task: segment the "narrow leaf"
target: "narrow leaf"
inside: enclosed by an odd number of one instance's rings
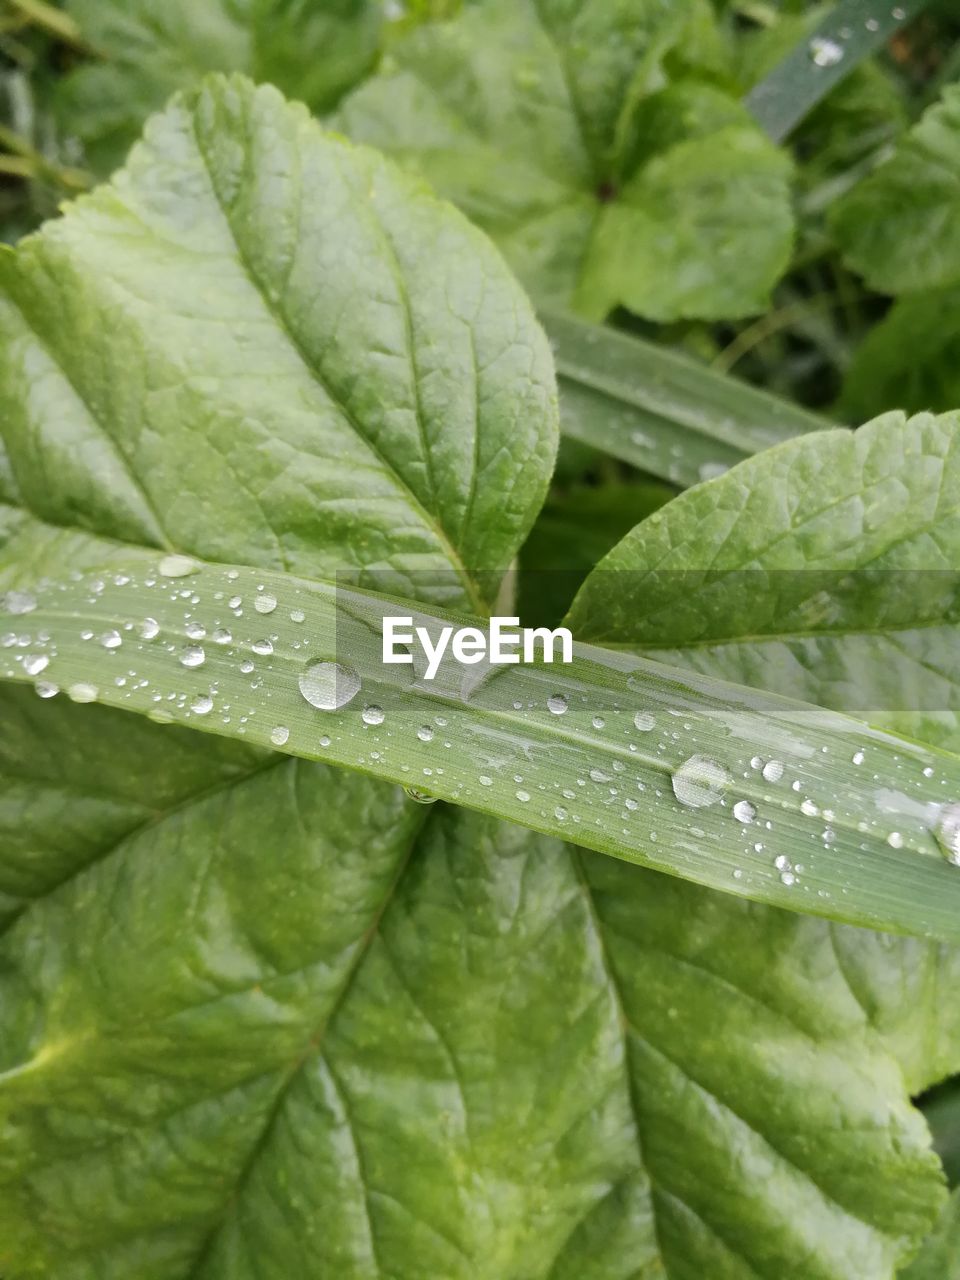
[[[824,429],[830,424],[818,416],[769,393],[713,371],[676,352],[605,327],[594,326],[567,316],[551,315],[543,320],[554,351],[561,392],[561,426],[565,433],[659,477],[686,487],[715,475],[748,456],[803,433]]]
[[[882,47],[899,28],[926,8],[931,0],[902,0],[897,6],[875,0],[841,0],[811,34],[792,50],[746,97],[746,106],[774,141],[782,141],[826,95],[865,59]]]

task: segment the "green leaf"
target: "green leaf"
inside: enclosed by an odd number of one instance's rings
[[[3,598],[2,661],[52,645],[65,674],[104,670],[101,702],[137,703],[210,729],[211,713],[165,696],[169,674],[191,699],[212,679],[222,741],[119,711],[0,684],[0,909],[0,1268],[6,1280],[290,1280],[423,1280],[603,1280],[640,1273],[738,1280],[886,1280],[929,1231],[944,1193],[924,1125],[903,1089],[894,956],[913,972],[916,948],[890,944],[884,984],[869,1000],[847,980],[858,935],[849,931],[842,961],[825,922],[759,906],[584,852],[480,813],[417,804],[386,783],[263,750],[289,709],[290,743],[355,765],[359,732],[370,770],[435,759],[438,788],[473,761],[455,722],[481,712],[501,682],[431,700],[449,719],[424,743],[400,713],[426,704],[402,690],[378,727],[309,710],[287,679],[324,645],[332,587],[310,580],[348,570],[363,583],[485,603],[514,554],[544,491],[557,426],[549,354],[521,294],[482,238],[375,157],[330,138],[271,91],[216,79],[154,121],[124,175],[2,260],[1,420],[11,475],[1,519]],[[899,865],[931,888],[924,918],[952,917],[953,874],[909,814],[906,847],[869,860],[874,884]],[[229,714],[238,653],[210,632],[200,667],[176,661],[208,606],[237,632],[236,645],[277,632]],[[514,724],[480,750],[525,755],[546,722],[552,765],[563,773],[568,720],[509,702]],[[592,653],[578,669],[624,686],[623,658]],[[691,868],[707,851],[668,795],[663,819],[688,835]],[[679,679],[643,665],[643,689],[681,698]],[[735,727],[763,725],[764,702],[752,692]],[[835,794],[849,767],[807,762]],[[341,587],[341,598],[369,613],[383,598]],[[589,792],[588,760],[578,739],[567,757]],[[140,638],[141,600],[155,609],[156,639]],[[710,718],[699,678],[689,721]],[[222,562],[197,566],[167,556],[190,551]],[[897,743],[917,765],[937,756]],[[862,850],[845,858],[854,887]],[[134,676],[141,644],[152,674]],[[872,734],[881,771],[889,742]],[[821,716],[818,734],[849,733]]]
[[[956,1190],[942,1211],[939,1223],[916,1259],[901,1274],[901,1280],[960,1280],[960,1190]]]
[[[328,110],[371,69],[378,52],[382,14],[377,0],[193,0],[166,0],[161,6],[150,0],[67,0],[67,8],[87,41],[102,57],[73,70],[57,87],[59,112],[72,135],[82,139],[98,172],[108,172],[122,161],[149,114],[162,107],[175,90],[192,87],[206,72],[246,72],[259,80],[275,82],[289,96],[304,100],[315,110]]]
[[[522,296],[484,237],[374,155],[323,133],[304,111],[240,79],[214,80],[155,119],[123,174],[0,259],[0,389],[6,444],[24,503],[47,521],[76,524],[109,537],[324,577],[350,566],[369,585],[413,595],[432,571],[444,596],[484,610],[543,500],[557,438],[555,393],[548,346]]]
[[[561,393],[561,425],[566,435],[602,450],[660,478],[686,487],[717,474],[744,458],[800,434],[829,426],[822,418],[783,399],[700,365],[682,354],[620,332],[560,316],[547,316],[544,321],[554,352]]]
[[[960,403],[960,286],[900,297],[884,319],[870,330],[855,354],[845,379],[841,403],[845,415],[853,420],[866,419],[895,405],[913,413],[925,410],[944,411]]]
[[[800,438],[743,463],[724,476],[685,493],[637,527],[598,567],[573,604],[569,623],[583,639],[630,648],[677,666],[854,713],[956,751],[959,745],[960,677],[956,655],[956,571],[960,562],[959,417],[891,413],[852,433],[840,430]]]
[[[941,101],[929,109],[885,164],[858,185],[831,210],[831,226],[848,264],[863,275],[872,288],[892,294],[938,288],[960,282],[960,86],[947,86]]]
[[[872,0],[841,0],[786,56],[751,92],[746,101],[749,108],[771,137],[778,141],[788,136],[797,125],[837,85],[852,73],[863,60],[882,47],[902,25],[928,7],[930,0],[903,0],[902,4],[891,7]]]
[[[573,22],[561,0],[493,0],[467,9],[456,21],[423,27],[393,48],[381,71],[345,101],[338,116],[346,133],[380,147],[426,177],[491,234],[541,306],[564,310],[572,306],[598,320],[618,302],[651,319],[740,316],[762,308],[790,253],[792,223],[788,194],[789,161],[753,125],[747,112],[731,98],[704,85],[681,84],[649,97],[660,57],[681,37],[689,6],[653,0],[597,1],[580,7]]]
[[[384,785],[285,760],[227,792],[211,795],[144,829],[21,920],[3,942],[0,1102],[6,1115],[0,1210],[7,1275],[187,1277],[427,1275],[498,1280],[601,1277],[643,1269],[777,1280],[878,1280],[929,1226],[941,1183],[918,1116],[908,1108],[895,1065],[876,1040],[817,923],[744,905],[463,811],[423,810]]]

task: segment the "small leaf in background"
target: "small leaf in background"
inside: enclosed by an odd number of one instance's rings
[[[793,228],[788,191],[789,160],[769,143],[735,100],[708,86],[682,85],[644,102],[658,84],[657,63],[682,36],[689,5],[630,0],[615,6],[600,0],[582,7],[573,23],[564,4],[492,0],[449,23],[426,26],[393,47],[379,74],[346,99],[337,118],[347,134],[381,147],[424,176],[492,235],[539,304],[602,318],[618,301],[639,314],[661,320],[685,316],[740,316],[760,309],[789,256]]]
[[[85,145],[91,162],[101,174],[121,163],[149,114],[162,107],[175,90],[192,87],[205,72],[246,72],[261,81],[269,81],[316,110],[328,110],[372,68],[379,50],[382,9],[377,0],[163,0],[67,0],[66,9],[98,57],[74,69],[56,88],[59,116]]]
[[[950,86],[903,140],[892,157],[837,204],[831,212],[830,224],[849,265],[864,276],[871,288],[895,295],[960,283],[960,86]]]

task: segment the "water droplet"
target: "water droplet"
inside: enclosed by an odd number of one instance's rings
[[[420,804],[432,804],[436,802],[437,797],[414,787],[405,787],[404,791],[408,798]]]
[[[763,766],[762,771],[762,777],[767,781],[773,783],[777,782],[782,778],[784,771],[784,766],[782,762],[776,759],[767,761]]]
[[[424,725],[417,730],[417,736],[420,741],[429,742],[434,738],[434,731],[430,726]]]
[[[859,766],[864,762],[865,754],[862,750],[857,750],[852,757],[852,763]]]
[[[158,571],[161,576],[169,578],[180,578],[199,572],[200,566],[197,561],[188,556],[173,554],[163,558],[158,565]]]
[[[39,675],[49,665],[49,656],[41,654],[27,654],[23,660],[23,667],[27,674],[31,676]]]
[[[593,728],[600,730],[605,727],[605,719],[601,716],[597,715],[592,718],[592,724]]]
[[[251,645],[253,652],[261,656],[268,656],[273,654],[274,650],[272,642],[266,638],[253,642]]]
[[[4,598],[4,609],[12,615],[22,615],[33,611],[37,606],[36,600],[30,593],[23,591],[9,591]]]
[[[143,639],[150,640],[154,638],[159,634],[160,628],[159,622],[155,618],[146,617],[140,627],[140,634]]]
[[[367,724],[373,726],[382,724],[385,718],[385,714],[383,710],[379,705],[374,704],[370,704],[363,708],[361,715],[362,720]]]
[[[556,820],[563,821],[568,818],[568,810],[562,806],[556,806],[554,813]]]
[[[185,629],[185,633],[189,638],[198,640],[206,637],[206,628],[198,622],[194,621],[186,622]]]
[[[894,20],[900,22],[905,20],[907,15],[906,11],[900,6],[892,8],[891,15]]]
[[[311,664],[299,677],[300,692],[306,701],[317,709],[331,711],[336,710],[346,705],[355,697],[361,686],[360,676],[351,668],[333,661],[319,661]]]
[[[547,699],[547,706],[550,712],[556,715],[564,715],[568,709],[568,702],[566,697],[561,694],[551,694]]]
[[[684,762],[672,776],[672,787],[677,800],[683,805],[695,808],[712,806],[722,798],[724,788],[730,781],[730,775],[719,763],[704,756],[694,755]]]
[[[806,797],[801,803],[800,808],[802,814],[809,817],[813,817],[818,816],[819,810],[815,802]]]
[[[119,632],[115,630],[109,630],[100,637],[100,642],[103,647],[109,650],[113,650],[119,648],[122,643],[122,638]]]
[[[239,668],[241,673],[245,674],[249,674],[253,672],[255,668],[254,664],[250,659],[242,660]]]
[[[242,597],[239,595],[233,595],[228,601],[228,607],[234,610],[239,609],[242,604]]]
[[[898,831],[891,831],[887,837],[887,844],[894,849],[899,849],[903,847],[904,841],[902,834]]]
[[[649,712],[638,711],[634,717],[634,724],[637,729],[642,732],[649,732],[656,726],[656,718]]]
[[[232,634],[228,629],[220,627],[213,632],[212,638],[214,642],[219,645],[229,645],[232,641]]]
[[[527,803],[530,799],[530,793],[522,789],[518,789],[515,793],[517,799],[522,803]]]
[[[35,690],[38,696],[44,699],[52,698],[59,693],[59,686],[54,683],[47,681],[38,681],[35,686]]]
[[[756,810],[753,804],[746,800],[739,800],[733,807],[733,814],[737,821],[745,825],[753,822],[756,817]]]
[[[792,886],[795,882],[795,877],[793,873],[789,871],[783,871],[780,876],[781,882],[788,887]]]
[[[865,22],[865,28],[872,33],[876,33],[879,29],[879,21],[875,18],[868,18]]]
[[[276,746],[281,746],[285,745],[289,738],[289,729],[284,726],[277,726],[272,729],[270,736],[271,743]]]
[[[277,608],[277,598],[273,595],[268,593],[264,593],[256,596],[254,603],[255,610],[261,614],[270,614]]]
[[[213,709],[213,698],[209,695],[199,695],[191,702],[191,711],[198,715],[206,715]]]
[[[69,699],[76,703],[91,703],[97,700],[99,692],[98,688],[92,684],[84,682],[78,682],[68,686],[66,691]]]
[[[960,865],[960,804],[952,803],[944,806],[941,811],[937,821],[934,834],[945,858],[953,865]]]
[[[814,64],[821,68],[829,68],[835,66],[843,60],[844,50],[842,46],[832,39],[821,37],[815,37],[810,41],[809,50],[809,55]]]
[[[478,779],[479,783],[483,786],[488,787],[493,785],[493,780],[490,776],[486,775],[480,775]]]
[[[290,613],[290,619],[295,623],[301,623],[306,619],[303,610],[297,609],[293,609]]]
[[[188,668],[195,668],[201,666],[205,660],[205,650],[200,646],[192,645],[186,647],[183,651],[179,660],[182,665]]]

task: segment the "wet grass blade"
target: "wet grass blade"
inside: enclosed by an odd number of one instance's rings
[[[558,316],[543,319],[553,347],[560,386],[562,428],[567,435],[610,454],[657,477],[687,488],[760,451],[800,434],[835,425],[780,398],[702,366],[684,356],[609,328]]]
[[[159,566],[157,556],[108,544],[95,568],[87,554],[64,580],[19,582],[21,590],[0,598],[0,631],[14,639],[0,648],[0,679],[33,682],[44,695],[91,701],[364,772],[439,799],[478,809],[615,856],[760,901],[853,923],[960,942],[960,871],[941,856],[935,834],[944,802],[960,797],[960,758],[893,737],[827,711],[662,666],[627,654],[578,645],[571,665],[470,666],[446,663],[431,683],[406,666],[383,666],[380,660],[382,617],[414,612],[409,604],[257,569],[179,562]],[[35,546],[34,573],[62,546],[62,533],[50,530],[47,550]],[[450,615],[424,610],[415,620],[433,633]],[[339,684],[330,664],[340,657]]]
[[[929,6],[930,0],[901,0],[897,4],[881,3],[876,0],[842,0],[812,33],[792,50],[746,97],[746,104],[760,125],[774,141],[782,141],[836,85],[852,72],[859,63],[885,45],[898,29]]]

